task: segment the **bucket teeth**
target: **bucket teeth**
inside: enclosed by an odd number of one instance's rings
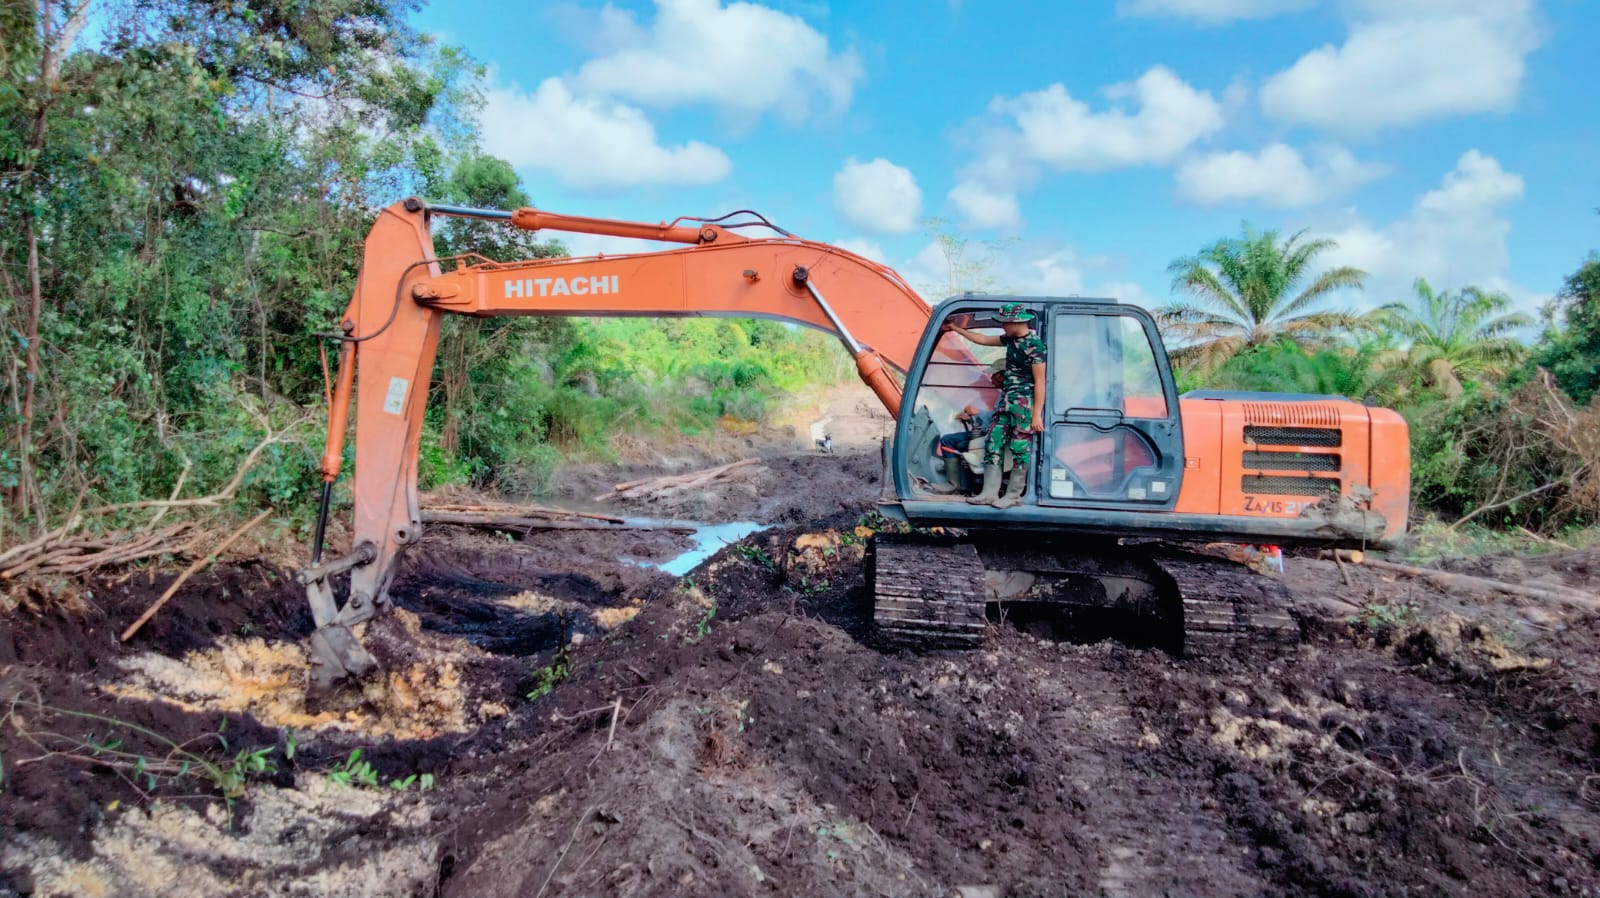
[[[321,627],[314,631],[310,640],[312,661],[311,684],[314,691],[326,692],[334,688],[338,682],[346,677],[359,678],[377,668],[377,662],[360,643],[348,627],[335,624]]]

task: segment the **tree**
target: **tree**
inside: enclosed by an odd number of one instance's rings
[[[1393,354],[1393,345],[1386,338],[1366,338],[1341,341],[1309,350],[1286,338],[1243,350],[1211,374],[1208,385],[1222,389],[1255,390],[1274,392],[1295,392],[1345,396],[1359,401],[1369,399],[1388,405],[1398,398],[1399,371],[1384,362]]]
[[[472,448],[470,463],[492,464],[485,446],[497,442],[480,423],[483,410],[504,402],[504,394],[518,389],[512,357],[537,355],[557,335],[571,336],[570,324],[563,318],[478,317],[448,316],[443,324],[438,352],[438,375],[435,385],[440,402],[430,407],[430,415],[440,419],[438,445],[449,456],[460,456],[463,432]],[[557,242],[541,241],[535,234],[494,222],[452,218],[435,227],[436,254],[442,259],[469,252],[502,262],[563,256],[566,250]],[[532,205],[511,165],[502,159],[476,152],[461,159],[434,195],[441,200],[481,208],[510,209]]]
[[[1551,372],[1559,386],[1579,405],[1587,404],[1600,390],[1600,254],[1591,253],[1583,265],[1566,279],[1549,314],[1552,319],[1535,353],[1536,361]],[[1564,326],[1558,325],[1554,319],[1559,312]]]
[[[975,246],[969,238],[955,231],[948,220],[936,216],[923,221],[924,229],[939,252],[944,271],[937,273],[941,281],[915,285],[934,303],[943,298],[968,292],[977,293],[1004,293],[1007,289],[995,274],[1001,254],[1016,240],[1004,239],[982,241]]]
[[[1240,351],[1284,338],[1300,344],[1321,339],[1342,328],[1355,326],[1360,319],[1348,313],[1312,310],[1315,305],[1339,289],[1361,289],[1367,273],[1345,265],[1313,275],[1313,261],[1337,244],[1328,238],[1304,239],[1304,230],[1280,241],[1277,231],[1256,232],[1246,223],[1237,237],[1223,238],[1195,255],[1175,260],[1169,267],[1173,290],[1195,297],[1196,303],[1175,302],[1158,311],[1162,325],[1183,344],[1171,353],[1175,363],[1211,372]]]
[[[1415,299],[1411,302],[1393,302],[1382,307],[1373,315],[1373,322],[1411,344],[1403,352],[1404,363],[1426,383],[1449,398],[1461,395],[1464,380],[1503,376],[1525,351],[1523,345],[1509,334],[1532,323],[1528,315],[1506,312],[1512,302],[1506,294],[1469,286],[1456,293],[1448,291],[1436,292],[1424,278],[1414,281]]]

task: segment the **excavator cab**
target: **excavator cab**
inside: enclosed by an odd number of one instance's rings
[[[1048,350],[1044,425],[1027,471],[1008,468],[1008,477],[1029,479],[1022,506],[999,519],[993,509],[978,507],[975,514],[998,523],[1021,516],[1033,521],[1047,520],[1055,509],[1154,511],[1170,510],[1177,500],[1184,469],[1184,450],[1177,389],[1153,319],[1140,308],[1111,301],[1079,298],[1030,298],[968,295],[950,298],[935,308],[906,382],[904,402],[895,440],[893,469],[896,496],[921,517],[939,517],[948,512],[971,524],[962,483],[953,483],[936,455],[940,436],[962,429],[956,415],[964,409],[993,410],[1002,394],[989,378],[989,365],[1005,359],[1005,348],[974,343],[945,326],[952,324],[982,334],[1002,334],[996,314],[1004,303],[1020,302],[1034,314],[1034,328]],[[976,439],[963,458],[969,470],[980,470],[984,446]]]

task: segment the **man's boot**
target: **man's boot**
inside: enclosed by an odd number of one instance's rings
[[[1027,472],[1020,466],[1015,466],[1012,471],[1004,493],[992,503],[995,508],[1009,508],[1017,506],[1021,501],[1027,486]]]
[[[943,460],[943,468],[947,483],[937,483],[927,482],[926,489],[930,492],[940,495],[950,495],[960,491],[963,484],[961,473],[961,459],[954,455],[944,455]]]
[[[968,504],[983,505],[991,505],[997,502],[1002,475],[999,463],[990,463],[985,466],[982,492],[967,499]]]

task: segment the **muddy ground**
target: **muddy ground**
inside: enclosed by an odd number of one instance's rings
[[[1490,596],[1451,594],[1361,568],[1290,556],[1286,576],[1308,632],[1289,650],[1191,661],[1110,641],[1084,645],[1036,638],[996,620],[984,651],[913,654],[878,647],[868,626],[859,531],[878,488],[875,456],[858,451],[771,456],[747,477],[671,508],[629,507],[632,514],[772,523],[679,579],[643,565],[682,552],[687,539],[669,533],[546,532],[511,538],[436,529],[407,561],[393,592],[402,610],[369,638],[409,646],[378,683],[326,699],[305,695],[301,647],[311,623],[288,571],[245,559],[198,576],[128,645],[114,635],[171,582],[172,571],[142,571],[20,590],[0,636],[0,766],[0,895],[1038,895],[1600,895],[1600,620],[1593,613]],[[1534,583],[1600,585],[1600,552],[1477,560],[1473,572]]]

